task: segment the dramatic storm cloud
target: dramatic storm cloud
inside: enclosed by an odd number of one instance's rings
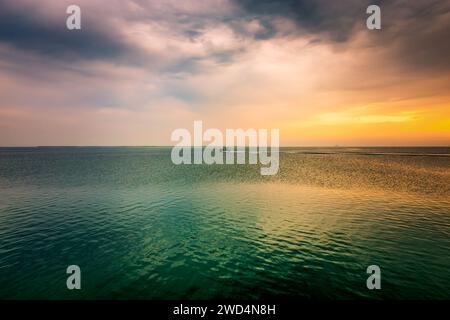
[[[66,9],[73,1],[8,0],[0,2],[0,145],[154,145],[169,144],[170,132],[175,128],[191,126],[194,119],[203,120],[209,127],[280,128],[282,144],[330,145],[339,144],[448,144],[450,140],[450,80],[449,40],[450,36],[450,1],[362,1],[288,0],[132,1],[76,1],[82,11],[82,30],[69,31],[66,27]],[[382,30],[366,29],[366,7],[376,3],[382,8]]]

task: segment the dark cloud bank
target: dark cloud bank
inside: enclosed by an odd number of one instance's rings
[[[388,48],[392,59],[411,68],[429,69],[438,72],[450,70],[450,60],[447,55],[450,50],[450,0],[441,1],[425,0],[396,1],[354,0],[335,1],[317,0],[233,0],[239,9],[234,16],[221,17],[220,12],[210,18],[194,14],[190,17],[183,14],[183,21],[191,21],[186,30],[179,30],[194,40],[214,22],[226,23],[241,36],[257,41],[280,37],[294,37],[307,34],[315,39],[312,43],[328,42],[344,49],[347,42],[358,32],[370,32],[365,29],[366,9],[369,4],[378,4],[382,9],[382,30],[370,35],[370,46]],[[103,25],[101,8],[96,12],[90,12],[83,24],[83,32],[73,32],[68,36],[69,31],[63,28],[65,15],[58,21],[59,26],[42,18],[33,11],[9,4],[0,1],[0,41],[21,50],[29,51],[55,59],[70,58],[74,60],[97,59],[116,60],[121,63],[146,64],[147,55],[140,54],[139,49],[117,37],[115,30]],[[240,28],[238,21],[257,19],[264,28],[252,34]],[[279,30],[274,22],[276,18],[288,19],[294,22],[295,28],[286,32]],[[234,52],[214,53],[218,60],[232,61]],[[164,22],[164,16],[158,18],[162,22],[180,26],[177,15],[167,15],[168,20]],[[126,19],[152,19],[152,14],[145,12],[141,14],[128,16],[125,11]],[[184,57],[178,64],[185,67],[189,62],[196,63],[198,57]],[[176,66],[170,67],[178,71]]]

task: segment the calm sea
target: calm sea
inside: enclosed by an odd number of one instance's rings
[[[172,165],[169,148],[93,148],[0,148],[0,298],[5,299],[138,299],[281,298],[349,299],[353,298],[394,299],[450,299],[450,148],[285,148],[281,150],[279,174],[271,177],[260,175],[258,165]],[[66,267],[73,264],[81,266],[82,290],[66,290]],[[366,269],[370,264],[381,267],[381,290],[368,290]]]

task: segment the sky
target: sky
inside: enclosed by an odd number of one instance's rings
[[[147,1],[135,0],[0,0],[0,146],[75,145],[113,146],[172,145],[171,132],[178,128],[192,129],[194,120],[202,120],[205,128],[279,129],[281,146],[373,146],[450,145],[450,0],[393,0],[389,1],[363,0],[326,1],[322,0],[182,0]],[[66,7],[76,3],[81,9],[81,30],[66,30]],[[366,8],[372,4],[380,5],[382,30],[366,29]]]

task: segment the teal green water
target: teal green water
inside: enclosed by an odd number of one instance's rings
[[[353,298],[396,299],[450,299],[450,148],[286,148],[281,150],[279,174],[272,177],[261,177],[258,166],[242,165],[195,165],[175,166],[170,162],[170,148],[0,148],[0,299],[131,299],[292,298],[346,299]],[[72,264],[79,265],[82,271],[82,291],[66,290],[66,267]],[[372,291],[366,288],[366,267],[373,264],[380,265],[382,290]]]

